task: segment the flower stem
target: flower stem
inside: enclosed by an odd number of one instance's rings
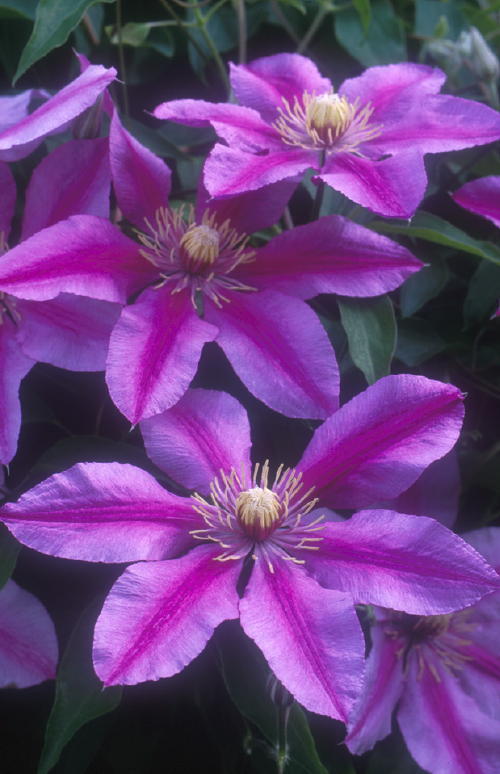
[[[317,13],[305,35],[300,41],[296,49],[297,53],[302,53],[306,50],[315,34],[318,30],[324,18],[329,10],[325,4],[321,3]]]
[[[123,104],[125,115],[129,116],[129,105],[126,78],[126,72],[124,51],[122,35],[122,4],[121,0],[117,0],[116,5],[116,21],[118,41],[118,53],[119,59],[120,75],[122,82]]]
[[[277,748],[276,752],[277,770],[278,774],[284,774],[288,760],[288,743],[287,739],[288,723],[291,707],[290,703],[286,706],[280,705],[277,706]]]
[[[247,36],[246,13],[245,4],[244,0],[233,0],[238,26],[238,56],[239,64],[244,64],[246,61],[247,50],[246,43]]]
[[[207,28],[207,23],[206,19],[197,6],[194,9],[195,18],[198,23],[200,32],[214,60],[226,89],[228,96],[231,90],[231,87],[224,63],[214,42]]]

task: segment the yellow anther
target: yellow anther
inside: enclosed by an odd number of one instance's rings
[[[240,521],[244,526],[249,528],[256,527],[266,531],[279,520],[281,508],[279,499],[276,493],[266,487],[254,487],[240,493],[236,500],[236,512]]]
[[[197,225],[193,224],[187,230],[180,241],[180,245],[185,251],[188,257],[194,262],[198,264],[203,264],[207,266],[213,265],[219,254],[220,246],[220,237],[217,230],[205,224]]]
[[[355,108],[345,97],[341,97],[333,93],[327,93],[313,97],[306,107],[306,124],[309,130],[317,131],[320,136],[325,135],[325,140],[329,131],[334,138],[342,135],[352,122],[355,112]]]

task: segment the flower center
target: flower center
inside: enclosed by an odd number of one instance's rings
[[[257,486],[240,493],[236,499],[236,515],[247,534],[258,541],[264,540],[275,528],[280,518],[281,510],[279,498],[276,493],[266,487]]]
[[[220,244],[220,239],[218,231],[214,228],[205,224],[199,225],[194,224],[190,225],[180,241],[180,246],[184,251],[186,258],[186,268],[194,273],[202,267],[207,266],[212,266],[215,262],[219,254]]]
[[[316,95],[305,91],[300,100],[296,96],[292,105],[283,97],[283,107],[278,108],[278,118],[273,124],[285,144],[312,150],[323,151],[350,152],[362,155],[359,146],[381,134],[382,126],[369,122],[374,109],[369,103],[361,107],[359,97],[351,103],[346,97],[330,92]]]

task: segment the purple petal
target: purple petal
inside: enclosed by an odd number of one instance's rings
[[[299,149],[294,150],[288,149],[273,151],[267,154],[255,154],[217,144],[212,151],[204,166],[204,183],[211,196],[233,196],[260,189],[265,186],[301,175],[308,168],[317,164],[317,156],[316,152]]]
[[[283,53],[254,60],[247,65],[235,65],[230,62],[230,80],[234,93],[241,104],[257,110],[265,120],[272,121],[278,116],[277,107],[283,107],[283,97],[293,106],[296,97],[299,101],[305,92],[317,95],[332,90],[331,81],[321,76],[315,64],[309,59],[298,54]]]
[[[89,140],[74,140],[64,143],[43,159],[34,171],[27,190],[22,233],[23,240],[40,230],[72,215],[86,214],[104,217],[109,217],[110,176],[107,138]]]
[[[45,362],[66,369],[78,371],[95,371],[104,370],[111,331],[118,319],[121,309],[120,305],[76,296],[68,294],[61,294],[52,301],[38,302],[17,301],[16,308],[21,316],[18,326],[17,339],[25,354],[37,361]]]
[[[250,428],[246,411],[236,399],[223,392],[199,389],[190,389],[179,402],[168,411],[140,422],[147,455],[174,480],[191,489],[208,494],[211,482],[221,469],[227,472],[234,466],[239,474],[242,468],[247,479],[251,478],[250,451],[251,443]]]
[[[319,535],[322,539],[318,551],[307,556],[307,567],[324,586],[351,594],[355,602],[377,605],[420,615],[431,615],[447,613],[474,603],[499,586],[497,575],[480,555],[459,537],[438,522],[423,516],[409,516],[386,510],[360,511],[345,522],[327,522]]]
[[[150,474],[131,465],[115,463],[80,463],[65,471],[54,475],[24,494],[17,502],[6,504],[0,512],[0,516],[14,536],[24,544],[46,554],[72,559],[113,563],[146,559],[161,559],[180,552],[193,543],[188,531],[199,526],[200,518],[193,510],[190,499],[176,496],[162,488]]]
[[[183,396],[195,374],[203,346],[217,337],[217,328],[199,317],[194,310],[188,292],[173,293],[167,288],[146,290],[134,304],[124,309],[110,339],[106,378],[111,397],[122,413],[134,424],[141,420],[169,409]]]
[[[500,227],[500,176],[488,176],[469,182],[463,186],[452,195],[454,200],[461,206],[471,211],[489,219],[497,226]]]
[[[350,598],[322,588],[301,569],[279,560],[275,563],[273,573],[268,569],[263,558],[258,556],[244,596],[240,603],[240,615],[242,627],[261,649],[275,675],[295,698],[309,710],[345,721],[360,691],[363,668],[364,642],[359,624]]]
[[[30,104],[32,99],[36,96],[46,96],[46,94],[37,90],[30,89],[13,96],[0,96],[0,134],[10,127],[22,121],[28,114]]]
[[[40,141],[47,135],[65,128],[68,123],[92,105],[98,97],[115,78],[117,71],[113,68],[105,68],[100,65],[91,65],[79,76],[33,112],[14,125],[0,133],[0,151],[15,149],[17,154],[31,151],[33,147],[33,141]],[[15,158],[22,158],[20,154]]]
[[[25,688],[55,677],[58,654],[58,646],[54,625],[44,606],[33,595],[22,589],[9,579],[0,592],[0,687],[10,687]]]
[[[211,125],[219,136],[236,149],[244,151],[259,151],[282,146],[279,132],[264,121],[256,111],[249,108],[228,103],[211,103],[200,100],[184,99],[162,103],[152,112],[156,118],[169,120],[190,126],[200,127]]]
[[[3,240],[7,241],[10,231],[11,222],[14,214],[17,193],[15,181],[9,166],[6,163],[0,162],[0,255],[4,245],[2,244]]]
[[[338,407],[339,376],[335,357],[326,333],[312,310],[300,300],[272,291],[264,291],[256,293],[228,293],[231,300],[220,309],[211,304],[206,308],[206,319],[218,326],[220,330],[217,340],[240,378],[254,395],[275,410],[291,417],[326,418]]]
[[[124,303],[131,294],[138,291],[157,277],[157,272],[141,255],[137,244],[125,236],[107,220],[89,215],[76,215],[34,234],[0,258],[0,289],[25,299],[38,301],[53,299],[61,292],[73,293],[107,301]]]
[[[408,250],[396,243],[342,217],[333,215],[282,233],[273,239],[257,253],[256,259],[251,263],[244,265],[242,272],[246,284],[263,288],[269,287],[304,299],[323,293],[337,293],[342,295],[363,297],[378,295],[395,289],[409,276],[423,266]]]
[[[142,145],[124,129],[115,111],[112,120],[110,134],[110,156],[113,181],[119,207],[126,218],[140,228],[144,228],[144,218],[154,221],[154,216],[159,207],[166,207],[171,187],[171,172],[164,162]]]
[[[454,445],[460,432],[463,415],[462,394],[454,386],[412,375],[392,375],[383,378],[343,406],[317,430],[306,450],[299,466],[304,474],[306,488],[314,486],[322,502],[331,507],[355,508],[395,497],[410,486],[428,465],[446,454]]]
[[[410,218],[424,196],[427,183],[427,178],[421,152],[409,149],[383,161],[376,161],[346,153],[335,154],[327,161],[319,178],[355,202],[383,216],[391,217]]]
[[[451,529],[457,517],[460,488],[460,480],[457,453],[453,451],[441,459],[429,466],[411,487],[388,505],[391,510],[409,514],[430,516]]]
[[[387,121],[396,110],[399,117],[401,104],[407,105],[407,100],[411,99],[413,104],[419,100],[421,107],[426,105],[426,98],[439,92],[446,79],[446,75],[440,69],[413,63],[400,63],[368,68],[361,76],[345,80],[339,89],[339,94],[343,95],[353,102],[358,98],[361,105],[371,104],[373,111],[371,119],[374,123]]]
[[[359,755],[372,748],[376,742],[391,734],[392,713],[402,694],[404,683],[402,654],[404,650],[404,642],[395,637],[388,637],[380,626],[373,626],[370,631],[372,647],[366,663],[365,679],[362,693],[349,720],[347,737],[345,742],[352,753]]]
[[[462,691],[456,678],[438,662],[433,665],[438,678],[426,667],[422,669],[417,659],[411,659],[407,683],[398,714],[398,722],[411,754],[420,767],[435,774],[498,774],[500,722],[484,715],[470,698]]]
[[[21,381],[35,363],[32,359],[26,356],[21,349],[17,340],[15,324],[5,315],[0,320],[0,464],[7,464],[15,454],[21,422],[21,409],[19,401],[19,387]]]
[[[218,223],[223,223],[226,219],[230,220],[232,226],[239,233],[251,234],[256,231],[267,228],[273,225],[280,219],[287,204],[297,186],[297,182],[292,180],[287,180],[269,185],[256,191],[252,191],[233,197],[218,199],[211,199],[202,182],[199,187],[197,201],[196,212],[197,220],[201,220],[205,210],[216,214]]]
[[[468,532],[463,536],[465,540],[473,546],[496,570],[500,575],[500,529],[497,527],[484,527],[479,529]]]
[[[385,119],[382,133],[373,143],[378,147],[383,148],[384,152],[395,153],[410,152],[417,149],[421,153],[431,153],[456,150],[492,142],[500,139],[500,113],[478,102],[446,95],[429,96],[424,102],[416,98],[412,104],[401,103],[393,114],[390,122]]]
[[[217,626],[225,620],[238,618],[238,599],[236,585],[241,566],[240,562],[216,562],[217,548],[203,545],[177,560],[136,564],[127,569],[112,588],[96,625],[94,644],[94,664],[97,674],[105,684],[130,684],[167,677],[179,672],[202,651]]]

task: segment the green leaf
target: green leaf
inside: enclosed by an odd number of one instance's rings
[[[380,233],[387,234],[398,234],[410,237],[417,238],[456,249],[483,258],[496,264],[500,264],[500,249],[491,243],[474,239],[462,231],[441,218],[426,212],[420,212],[415,215],[410,224],[379,221],[372,222],[369,227]]]
[[[271,699],[267,683],[270,672],[264,659],[254,644],[235,629],[230,637],[226,636],[223,645],[219,650],[221,659],[223,676],[229,695],[242,715],[254,724],[270,744],[272,749],[276,749],[277,735],[276,708]],[[319,758],[306,716],[295,702],[291,709],[288,726],[289,761],[286,767],[286,774],[327,774],[327,770]],[[338,774],[349,774],[349,770],[337,768]],[[228,635],[229,626],[224,634]]]
[[[353,0],[353,4],[359,16],[365,34],[368,32],[370,25],[372,14],[371,9],[370,0]]]
[[[481,262],[470,281],[466,298],[464,304],[463,312],[466,325],[473,324],[486,318],[492,315],[496,308],[497,303],[500,296],[500,267],[494,265],[486,262]]]
[[[406,280],[400,291],[400,298],[401,312],[403,317],[410,317],[430,300],[438,295],[448,282],[450,275],[447,265],[444,260],[437,260],[432,263],[411,276]]]
[[[53,0],[39,0],[37,8],[34,26],[30,37],[22,53],[14,79],[14,83],[36,62],[55,48],[65,43],[73,29],[77,26],[87,10],[99,0]],[[116,0],[100,0],[100,2],[110,3]]]
[[[147,23],[126,23],[121,30],[121,36],[119,35],[115,25],[107,26],[105,28],[105,32],[113,45],[118,45],[120,41],[120,37],[123,44],[135,47],[143,45],[149,35],[151,28],[151,24]]]
[[[395,357],[402,361],[406,366],[413,367],[417,366],[446,349],[446,341],[437,334],[433,326],[427,320],[411,319],[401,321],[398,328],[398,339]]]
[[[121,700],[122,690],[119,686],[104,688],[94,672],[91,660],[93,627],[100,607],[94,604],[84,612],[74,629],[60,663],[57,674],[55,700],[47,724],[44,743],[37,774],[47,774],[56,765],[64,748],[80,728],[92,720],[110,712],[117,707]]]
[[[3,587],[14,571],[17,559],[21,546],[14,538],[3,524],[0,524],[0,589]]]
[[[337,40],[351,55],[365,66],[369,66],[404,61],[407,57],[406,45],[403,22],[399,19],[389,0],[374,0],[371,6],[371,20],[366,30],[356,7],[338,11],[334,16],[335,32]]]
[[[415,21],[414,34],[418,37],[426,38],[437,37],[440,30],[443,26],[443,20],[447,29],[446,37],[455,40],[467,24],[458,3],[448,0],[416,0],[415,7]]]
[[[390,373],[391,362],[395,350],[397,337],[397,330],[392,302],[388,296],[381,296],[376,298],[362,299],[340,298],[338,300],[342,324],[346,333],[351,357],[356,366],[363,372],[368,384],[372,384],[380,378]]]
[[[34,20],[38,0],[0,0],[0,18],[17,17],[22,17],[30,20]]]

